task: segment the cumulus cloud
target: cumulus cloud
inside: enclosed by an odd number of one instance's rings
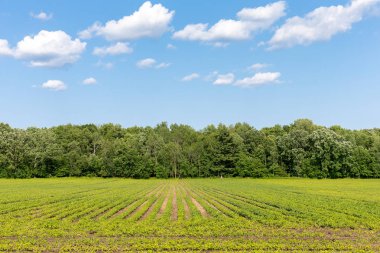
[[[230,44],[225,42],[221,42],[217,41],[219,42],[214,42],[208,43],[208,44],[218,48],[225,48]]]
[[[261,73],[257,73],[251,77],[247,77],[243,79],[239,80],[237,80],[234,84],[235,86],[246,87],[251,87],[263,85],[273,83],[279,82],[279,79],[281,75],[279,72],[259,72]]]
[[[10,49],[9,44],[7,40],[0,39],[0,55],[7,56],[12,56],[13,54],[12,50]]]
[[[235,79],[235,75],[233,73],[230,73],[226,74],[221,74],[217,75],[217,77],[215,81],[214,80],[213,84],[218,85],[226,85],[231,84],[233,83]]]
[[[170,66],[172,64],[163,62],[160,63],[156,63],[158,62],[154,59],[152,58],[145,58],[147,59],[143,59],[137,62],[136,65],[137,67],[142,69],[153,68],[161,69],[162,68],[166,68]]]
[[[32,13],[30,14],[33,18],[45,21],[50,20],[53,16],[52,14],[48,14],[42,11],[43,12],[37,13],[39,14]]]
[[[91,77],[87,78],[83,80],[83,84],[88,85],[93,85],[97,83],[97,80],[95,78]]]
[[[268,43],[271,50],[272,49],[291,47],[297,45],[307,45],[316,41],[325,41],[331,39],[335,34],[345,32],[351,29],[352,25],[357,22],[361,21],[365,13],[371,9],[371,8],[380,3],[380,0],[352,0],[347,6],[339,5],[327,7],[320,7],[314,10],[302,17],[293,17],[287,20],[284,25],[277,29],[274,35]]]
[[[247,68],[254,71],[262,70],[261,69],[268,67],[268,64],[259,63],[255,63],[257,64],[254,64]]]
[[[0,54],[13,57],[17,59],[25,60],[29,62],[32,67],[59,67],[76,62],[80,57],[81,53],[85,50],[86,44],[78,39],[73,39],[63,31],[47,31],[43,30],[34,36],[27,36],[22,40],[18,42],[16,48],[10,48],[6,40],[0,40]]]
[[[172,63],[167,63],[163,62],[158,64],[155,66],[155,68],[160,69],[169,67],[171,64]]]
[[[190,24],[183,29],[174,33],[173,38],[177,39],[208,42],[217,41],[246,40],[251,38],[253,32],[266,29],[272,26],[277,20],[285,15],[285,11],[286,5],[284,1],[281,1],[255,8],[245,8],[237,13],[237,19],[222,19],[210,27],[206,23]]]
[[[137,62],[137,64],[136,64],[138,68],[149,68],[153,67],[156,63],[157,61],[155,59],[151,58],[145,58],[147,59],[143,59]]]
[[[64,82],[63,82],[59,80],[49,80],[45,82],[41,85],[42,88],[47,89],[58,91],[66,90],[67,88],[67,87]]]
[[[200,78],[200,75],[197,73],[193,73],[188,75],[183,77],[182,80],[182,81],[186,82],[194,80]]]
[[[130,48],[128,43],[126,43],[119,42],[115,44],[108,47],[97,47],[93,50],[93,54],[96,55],[101,56],[112,55],[116,55],[132,53],[133,51],[133,49],[131,47]]]
[[[87,29],[79,33],[80,38],[88,39],[94,36],[100,36],[104,37],[108,40],[128,40],[137,39],[145,37],[158,37],[169,30],[169,26],[175,12],[169,10],[160,4],[152,4],[149,0],[141,5],[141,7],[130,16],[125,16],[119,20],[113,20],[109,21],[104,25],[96,23]]]

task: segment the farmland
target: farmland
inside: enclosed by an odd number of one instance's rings
[[[99,252],[113,252],[142,251],[146,252],[163,251],[179,252],[205,251],[209,252],[228,251],[350,251],[375,252],[380,251],[380,180],[342,179],[338,180],[286,179],[223,179],[137,180],[127,179],[69,178],[57,179],[0,179],[0,251]]]

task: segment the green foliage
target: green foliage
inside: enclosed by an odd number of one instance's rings
[[[78,126],[74,125],[66,125],[50,128],[29,128],[25,130],[12,128],[8,125],[0,123],[0,177],[15,178],[87,176],[110,177],[145,178],[229,177],[261,177],[288,176],[318,178],[380,178],[380,129],[360,130],[347,130],[337,126],[327,128],[315,125],[311,120],[301,119],[289,125],[269,127],[257,130],[244,122],[229,126],[221,124],[217,126],[211,125],[199,131],[185,125],[161,123],[155,127],[138,127],[124,128],[119,125],[107,124],[99,126],[91,124]]]
[[[229,178],[217,179],[177,179],[165,180],[151,179],[147,180],[86,178],[17,179],[0,179],[0,252],[191,252],[327,252],[379,252],[380,214],[380,179],[344,179],[340,180],[286,179],[233,179]]]

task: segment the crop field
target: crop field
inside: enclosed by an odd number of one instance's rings
[[[356,180],[350,179],[334,180],[286,179],[220,179],[142,180],[120,179],[65,178],[57,179],[0,180],[0,251],[13,252],[154,252],[159,251],[182,252],[281,252],[285,251],[380,252],[380,180]]]

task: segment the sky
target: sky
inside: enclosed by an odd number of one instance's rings
[[[323,126],[340,125],[346,128],[357,129],[380,127],[380,0],[333,0],[283,1],[243,0],[141,1],[93,0],[73,1],[51,0],[0,0],[0,121],[19,128],[56,126],[62,124],[113,123],[125,126],[154,126],[161,122],[188,124],[199,130],[210,124],[246,122],[259,129],[277,124],[289,124],[298,118],[308,118]]]

